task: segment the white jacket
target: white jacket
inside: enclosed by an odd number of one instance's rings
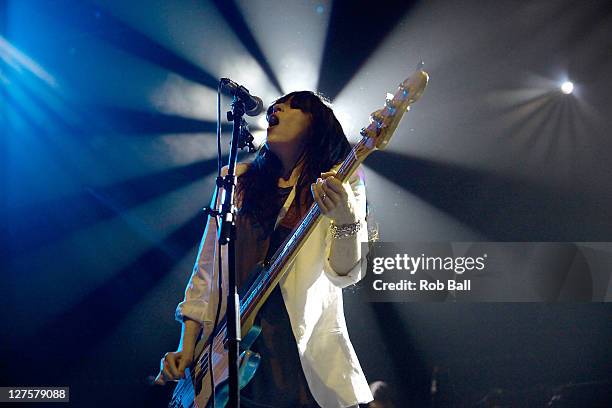
[[[372,401],[372,395],[348,335],[343,308],[342,288],[357,282],[364,277],[366,267],[359,261],[347,275],[341,276],[334,272],[328,261],[332,237],[329,231],[330,219],[323,217],[301,249],[290,268],[280,282],[281,291],[298,348],[301,364],[312,395],[322,408],[342,408]],[[210,333],[216,310],[218,265],[216,256],[217,244],[216,223],[209,217],[192,274],[185,291],[185,297],[176,310],[176,319],[181,322],[184,316],[201,323],[206,333]],[[349,181],[355,198],[357,214],[363,226],[355,237],[361,242],[367,242],[365,187],[362,176],[357,172]],[[227,284],[227,246],[223,246],[223,284]],[[284,216],[295,195],[293,190],[279,214],[277,222]],[[224,290],[221,315],[225,313],[227,286]],[[288,183],[295,183],[296,175],[292,175]]]

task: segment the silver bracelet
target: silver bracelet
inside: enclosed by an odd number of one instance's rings
[[[339,225],[336,225],[332,222],[330,225],[330,230],[332,237],[337,239],[349,237],[355,235],[361,228],[361,223],[359,219],[355,223]]]

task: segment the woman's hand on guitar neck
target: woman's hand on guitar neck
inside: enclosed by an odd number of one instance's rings
[[[355,213],[355,197],[348,183],[344,184],[335,177],[336,172],[330,171],[321,174],[321,178],[311,185],[313,197],[319,206],[321,213],[329,218],[339,225],[354,223],[357,219]]]

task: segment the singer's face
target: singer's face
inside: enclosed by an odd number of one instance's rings
[[[271,107],[268,112],[268,118],[269,126],[267,130],[267,144],[271,151],[278,155],[287,153],[292,154],[302,149],[311,123],[311,115],[297,108],[290,107],[290,99],[288,101],[276,104]]]

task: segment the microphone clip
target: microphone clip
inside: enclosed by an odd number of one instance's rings
[[[239,135],[238,148],[243,150],[247,148],[249,153],[253,153],[257,150],[254,144],[253,145],[254,138],[249,130],[249,126],[245,119],[241,118],[239,130],[240,134]],[[227,111],[227,118],[231,123],[234,119],[234,113],[231,111]]]

